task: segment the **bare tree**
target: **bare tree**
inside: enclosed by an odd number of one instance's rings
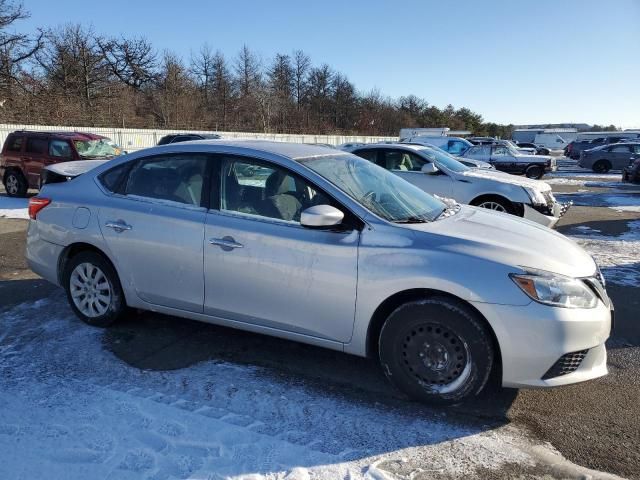
[[[141,37],[140,38],[100,39],[97,42],[112,73],[116,77],[124,84],[138,90],[154,81],[157,64],[157,56],[151,44],[145,39]]]
[[[296,104],[296,108],[299,110],[303,104],[306,96],[308,75],[311,65],[311,59],[302,50],[295,50],[293,57],[294,92],[294,96]]]
[[[197,55],[191,57],[190,72],[194,75],[203,95],[205,106],[209,106],[210,102],[211,88],[214,76],[214,67],[215,55],[208,44],[204,44],[200,49]]]
[[[0,102],[4,103],[8,99],[12,100],[12,86],[17,85],[26,90],[21,77],[24,72],[22,68],[24,62],[32,57],[42,46],[43,35],[41,31],[34,37],[13,31],[14,24],[20,20],[26,19],[30,16],[21,2],[17,2],[10,0],[0,0]]]

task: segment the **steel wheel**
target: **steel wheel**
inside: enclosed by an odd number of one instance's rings
[[[500,203],[493,201],[487,201],[480,203],[478,206],[482,208],[486,208],[492,210],[502,212],[507,212],[507,209]]]
[[[98,267],[90,263],[85,262],[76,266],[69,278],[69,284],[70,294],[76,308],[84,315],[91,318],[99,317],[105,314],[109,308],[112,300],[112,288],[104,272]]]
[[[7,175],[5,186],[6,190],[9,195],[15,195],[18,193],[19,187],[19,181],[15,175],[11,173]]]
[[[413,328],[404,338],[402,349],[404,368],[431,392],[446,393],[454,391],[468,379],[471,372],[470,354],[467,344],[454,332],[448,328],[441,325],[428,323]]]

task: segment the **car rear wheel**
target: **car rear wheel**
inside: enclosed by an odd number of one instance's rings
[[[67,263],[64,274],[64,283],[69,304],[76,315],[84,322],[92,326],[105,327],[115,322],[126,310],[126,305],[120,283],[116,272],[109,262],[101,255],[95,252],[88,251],[79,253],[71,258]]]
[[[541,166],[537,165],[529,165],[525,171],[525,176],[529,178],[536,179],[540,179],[544,174],[544,170]]]
[[[611,168],[611,164],[609,161],[605,160],[599,160],[593,164],[592,169],[594,172],[599,173],[607,173]]]
[[[28,185],[23,175],[19,172],[14,170],[10,170],[5,174],[4,181],[4,185],[8,196],[13,197],[25,197],[28,189]]]
[[[379,340],[379,357],[385,374],[392,384],[411,397],[428,403],[445,405],[458,403],[479,393],[487,383],[494,364],[494,351],[490,336],[479,316],[463,303],[446,297],[434,297],[407,303],[400,306],[390,315],[383,326]]]

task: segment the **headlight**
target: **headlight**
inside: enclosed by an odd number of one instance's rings
[[[534,188],[528,187],[522,187],[525,191],[531,200],[533,204],[545,205],[547,203],[545,198],[541,191],[538,190]]]
[[[510,274],[510,277],[523,292],[535,301],[548,305],[567,308],[592,308],[596,307],[598,299],[594,293],[582,280],[542,271],[530,271],[525,274]]]

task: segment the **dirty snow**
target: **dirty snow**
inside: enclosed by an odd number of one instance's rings
[[[4,217],[5,218],[28,219],[28,198],[14,198],[4,195],[0,195],[0,218]]]
[[[402,462],[413,475],[426,470],[470,479],[478,468],[497,469],[512,462],[527,466],[535,463],[534,447],[555,454],[549,446],[537,445],[514,426],[464,425],[449,419],[445,410],[429,410],[407,402],[399,406],[382,405],[368,394],[357,400],[346,398],[328,388],[319,389],[265,368],[212,361],[173,371],[140,370],[125,364],[102,345],[104,331],[81,324],[71,313],[61,292],[32,304],[22,304],[0,315],[0,478],[84,479],[89,478],[147,479],[191,478],[296,479],[375,479],[394,478],[383,465]]]
[[[604,236],[599,230],[584,226],[575,227],[573,230],[578,232],[568,234],[593,256],[600,267],[607,281],[612,284],[635,287],[640,286],[640,270],[637,266],[640,262],[640,219],[628,223],[629,230],[618,236]]]

